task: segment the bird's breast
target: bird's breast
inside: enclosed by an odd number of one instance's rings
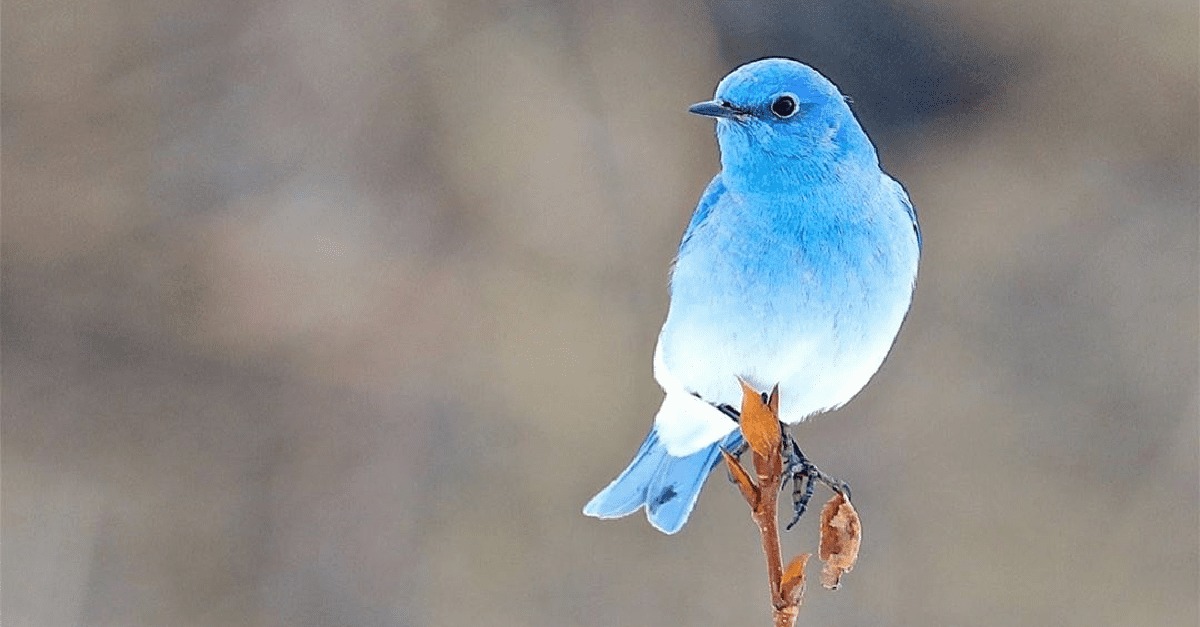
[[[861,389],[885,357],[908,307],[917,258],[911,225],[898,220],[899,208],[882,207],[839,211],[827,205],[835,200],[810,196],[734,199],[714,208],[706,221],[696,229],[677,261],[672,278],[671,305],[660,339],[663,364],[691,391],[713,402],[734,402],[738,399],[737,375],[765,388],[777,383],[792,400],[792,410],[804,415],[842,404]]]

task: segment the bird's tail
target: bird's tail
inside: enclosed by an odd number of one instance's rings
[[[648,520],[654,527],[667,534],[675,534],[685,523],[709,474],[720,458],[720,448],[736,449],[742,442],[740,431],[735,430],[723,439],[685,457],[669,456],[653,427],[629,466],[611,483],[588,502],[583,511],[585,515],[606,519],[626,516],[645,506]]]

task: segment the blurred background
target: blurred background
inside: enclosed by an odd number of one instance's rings
[[[926,245],[913,310],[886,366],[850,406],[797,430],[806,452],[825,469],[851,482],[866,534],[861,560],[838,593],[811,584],[800,625],[1197,625],[1200,581],[1198,431],[1198,24],[1196,2],[817,0],[806,2],[511,2],[195,0],[9,1],[3,8],[3,612],[7,626],[766,625],[770,618],[762,555],[744,503],[722,476],[710,482],[689,525],[674,538],[656,533],[640,515],[606,523],[581,516],[581,505],[628,463],[660,401],[650,355],[666,308],[666,270],[697,197],[717,167],[712,122],[684,113],[736,65],[767,55],[790,55],[817,66],[849,94],[887,169],[906,183],[921,215]],[[816,550],[814,516],[784,538],[787,554]]]

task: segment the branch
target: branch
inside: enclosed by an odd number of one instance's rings
[[[778,526],[778,498],[785,475],[782,425],[778,419],[778,386],[768,396],[760,393],[741,380],[743,399],[739,426],[752,452],[756,481],[729,452],[721,451],[731,475],[751,509],[752,517],[759,529],[767,567],[775,627],[794,627],[803,598],[806,582],[805,570],[810,554],[797,555],[784,570]],[[822,511],[820,557],[826,563],[822,575],[822,582],[829,590],[838,588],[842,574],[851,570],[856,560],[861,536],[861,525],[852,505],[840,494],[835,494]]]

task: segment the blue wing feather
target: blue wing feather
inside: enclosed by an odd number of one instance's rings
[[[681,250],[686,245],[689,239],[698,226],[707,218],[711,210],[725,193],[726,189],[721,178],[721,174],[717,174],[710,182],[701,197],[683,236],[680,246]]]
[[[911,221],[917,239],[918,251],[922,249],[922,236],[918,221],[916,210],[902,184],[885,174],[885,178],[889,181],[907,213]]]

